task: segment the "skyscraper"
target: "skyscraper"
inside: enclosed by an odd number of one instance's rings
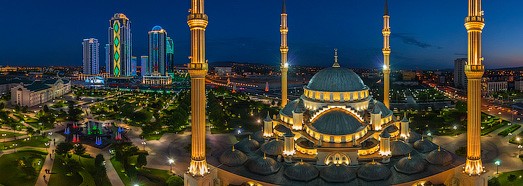
[[[131,76],[131,72],[132,70],[131,66],[132,46],[132,38],[130,26],[131,26],[129,19],[125,15],[121,13],[116,13],[110,20],[110,25],[108,30],[109,34],[110,64],[111,75],[115,77],[122,77]]]
[[[467,85],[467,78],[465,74],[465,66],[467,63],[467,58],[459,58],[454,61],[454,85],[456,88],[465,89],[466,89]]]
[[[107,74],[111,74],[110,55],[111,55],[110,52],[110,46],[111,45],[107,44],[105,46],[105,71]]]
[[[384,15],[383,17],[384,23],[382,32],[384,39],[383,47],[382,51],[384,58],[383,72],[384,80],[384,87],[383,102],[387,108],[390,108],[389,98],[390,70],[390,56],[391,52],[390,45],[390,36],[391,32],[390,27],[390,17],[388,11],[388,2],[389,1],[385,0]]]
[[[131,56],[131,76],[136,76],[137,66],[137,57],[135,56]]]
[[[147,67],[148,61],[148,56],[141,56],[141,61],[140,59],[141,65],[141,75],[142,77],[147,76],[146,71],[147,68],[148,70],[148,65]]]
[[[167,60],[166,58],[167,64],[167,72],[168,74],[172,74],[174,71],[174,43],[171,37],[167,37],[167,43],[166,41],[167,47],[166,45]]]
[[[83,47],[83,74],[99,74],[100,67],[99,64],[99,43],[97,39],[93,38],[88,38],[90,39],[84,39],[82,43]]]
[[[148,32],[148,41],[149,59],[146,72],[147,75],[160,76],[167,76],[167,66],[166,59],[167,55],[166,52],[167,42],[167,33],[162,27],[158,26],[154,26],[151,31]]]

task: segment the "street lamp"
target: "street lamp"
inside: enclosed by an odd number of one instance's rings
[[[142,141],[143,149],[145,152],[145,147],[147,143],[146,143],[145,139],[144,141]]]
[[[48,151],[48,147],[50,144],[51,143],[48,142],[44,143],[46,147],[46,151]]]
[[[172,159],[168,159],[168,162],[170,166],[170,170],[171,174],[173,171],[173,167],[172,166],[174,162],[174,160]]]
[[[3,133],[5,134],[2,134],[3,142],[5,142],[5,138],[7,134]]]
[[[495,162],[496,168],[496,174],[499,174],[499,167],[501,163],[501,161],[500,160],[496,160]]]

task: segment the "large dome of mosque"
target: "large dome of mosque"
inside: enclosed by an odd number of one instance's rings
[[[312,124],[317,131],[323,134],[340,135],[351,134],[363,129],[363,125],[354,117],[351,115],[343,111],[337,110],[336,111],[332,111],[324,114]]]
[[[346,92],[359,91],[364,90],[369,88],[363,83],[361,78],[353,71],[347,68],[337,67],[330,67],[332,68],[327,68],[320,71],[314,75],[307,85],[307,89],[312,90],[318,91],[333,92]]]

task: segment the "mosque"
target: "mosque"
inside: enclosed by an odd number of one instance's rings
[[[281,36],[282,108],[276,116],[267,115],[263,122],[263,129],[252,134],[230,147],[209,155],[205,151],[205,105],[201,104],[204,99],[203,75],[206,71],[205,51],[200,42],[193,42],[192,54],[198,58],[192,58],[189,67],[192,79],[191,94],[196,97],[192,101],[192,142],[191,161],[189,170],[184,176],[185,185],[419,185],[432,185],[436,184],[455,185],[486,185],[486,179],[480,176],[484,171],[481,165],[478,127],[469,119],[468,145],[476,148],[468,148],[467,158],[459,157],[409,129],[409,120],[407,115],[395,116],[389,108],[389,80],[390,70],[389,57],[391,52],[389,44],[390,29],[387,0],[385,3],[384,26],[382,31],[384,39],[383,53],[384,97],[383,103],[372,98],[369,92],[369,88],[355,72],[342,66],[338,61],[337,49],[335,52],[333,65],[316,73],[305,87],[300,98],[287,103],[287,54],[289,49],[287,45],[287,16],[285,2],[282,9],[280,30]],[[202,41],[207,23],[207,15],[203,13],[203,0],[193,0],[188,23],[191,28],[193,41]],[[479,9],[473,9],[466,20],[466,29],[471,29],[475,38],[481,37],[478,33],[483,27],[483,19]],[[469,69],[478,77],[482,66],[479,64]],[[480,5],[480,0],[469,0],[469,5]],[[469,33],[469,42],[478,42],[478,39],[471,39]],[[474,8],[478,6],[468,6]]]

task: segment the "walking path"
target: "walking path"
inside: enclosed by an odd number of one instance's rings
[[[106,150],[102,151],[102,154],[104,157],[106,164],[105,163],[106,169],[106,173],[110,181],[112,186],[124,186],[124,184],[117,173],[116,169],[115,169],[110,160],[111,156],[110,155]]]
[[[55,157],[56,154],[55,153],[51,153],[56,149],[56,144],[52,143],[49,148],[49,155],[47,155],[43,166],[37,179],[35,186],[43,186],[47,185],[50,178],[51,174],[46,174],[48,173],[44,170],[49,170],[50,173],[52,173],[52,170]],[[55,137],[55,138],[58,143],[64,140],[63,136],[58,136],[60,137]],[[44,180],[44,176],[45,174],[45,178]]]

